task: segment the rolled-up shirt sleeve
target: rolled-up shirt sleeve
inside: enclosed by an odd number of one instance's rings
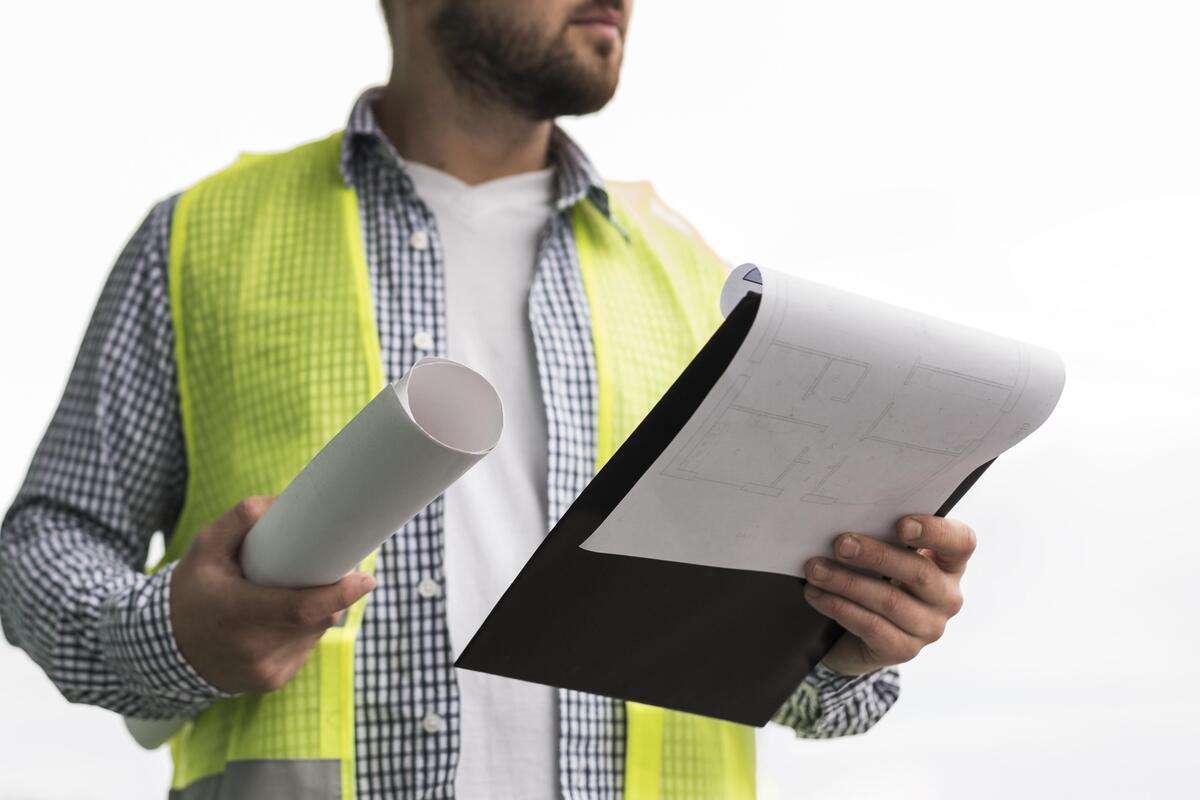
[[[881,669],[861,676],[844,676],[819,662],[797,689],[772,717],[772,721],[793,729],[798,737],[820,739],[861,734],[873,727],[891,708],[898,698],[900,689],[899,671],[894,668]]]
[[[125,247],[105,282],[58,406],[36,450],[25,479],[0,526],[0,623],[8,640],[26,651],[69,701],[99,705],[129,715],[152,718],[184,714],[224,695],[195,672],[179,650],[170,625],[170,567],[148,576],[142,570],[153,533],[171,530],[182,506],[187,472],[173,353],[174,341],[167,290],[166,256],[175,197],[156,205]]]

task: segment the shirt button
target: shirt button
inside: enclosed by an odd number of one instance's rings
[[[415,230],[410,235],[409,240],[409,244],[413,249],[421,251],[425,250],[429,247],[430,241],[429,234],[424,230]]]
[[[445,730],[445,720],[439,715],[433,712],[428,712],[423,717],[421,723],[423,730],[431,734],[438,733]]]
[[[418,350],[427,351],[432,349],[434,344],[432,335],[428,331],[422,330],[415,333],[413,340],[413,344]]]
[[[441,595],[442,591],[440,584],[431,578],[425,577],[419,581],[417,588],[419,594],[424,598],[428,599],[435,598]]]

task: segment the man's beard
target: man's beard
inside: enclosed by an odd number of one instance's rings
[[[474,0],[448,0],[431,21],[431,31],[451,76],[461,87],[485,99],[500,102],[531,119],[544,120],[566,115],[584,114],[599,110],[610,100],[616,89],[616,70],[588,69],[573,53],[566,41],[566,25],[548,42],[535,25],[490,14]],[[598,55],[616,58],[621,57],[599,49]],[[611,50],[611,45],[601,44],[596,47]]]

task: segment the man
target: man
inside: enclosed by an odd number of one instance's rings
[[[746,729],[669,712],[659,748],[646,748],[621,701],[452,669],[454,658],[539,541],[606,457],[601,441],[626,434],[711,331],[720,269],[698,241],[654,216],[646,190],[606,184],[554,119],[599,110],[615,92],[631,8],[629,0],[444,0],[404,3],[384,3],[395,55],[389,83],[358,98],[344,132],[284,154],[246,160],[152,209],[108,279],[63,397],[3,526],[0,595],[7,638],[28,651],[66,697],[146,719],[197,715],[174,743],[173,797],[545,798],[720,797],[753,795],[753,750],[704,750],[704,739],[745,742]],[[506,404],[507,431],[496,451],[383,545],[372,564],[329,587],[297,591],[254,587],[236,566],[239,542],[289,478],[380,387],[426,354],[462,359],[495,381]],[[896,666],[936,639],[961,604],[958,582],[974,544],[970,529],[953,521],[917,516],[898,523],[905,549],[851,533],[838,538],[833,554],[805,565],[808,601],[848,631],[774,717],[808,739],[864,732],[886,712],[898,694]],[[605,293],[623,290],[620,275],[659,276],[686,308],[658,300],[620,325],[653,325],[675,349],[641,386],[614,385],[596,355],[610,345],[598,326]],[[168,563],[148,576],[139,573],[151,535],[166,530]],[[647,244],[648,261],[632,260],[626,245],[665,239],[688,256],[676,261]],[[613,430],[597,432],[596,406],[607,398],[624,407]],[[847,567],[864,567],[893,577],[879,581]]]

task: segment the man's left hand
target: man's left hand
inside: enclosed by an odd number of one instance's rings
[[[977,542],[972,529],[960,521],[926,515],[903,517],[897,524],[897,533],[904,547],[859,534],[841,534],[834,542],[835,559],[814,558],[805,563],[806,598],[813,608],[841,624],[847,631],[821,661],[828,667],[844,675],[858,675],[911,660],[923,647],[941,638],[948,620],[962,608],[963,600],[959,582]]]

